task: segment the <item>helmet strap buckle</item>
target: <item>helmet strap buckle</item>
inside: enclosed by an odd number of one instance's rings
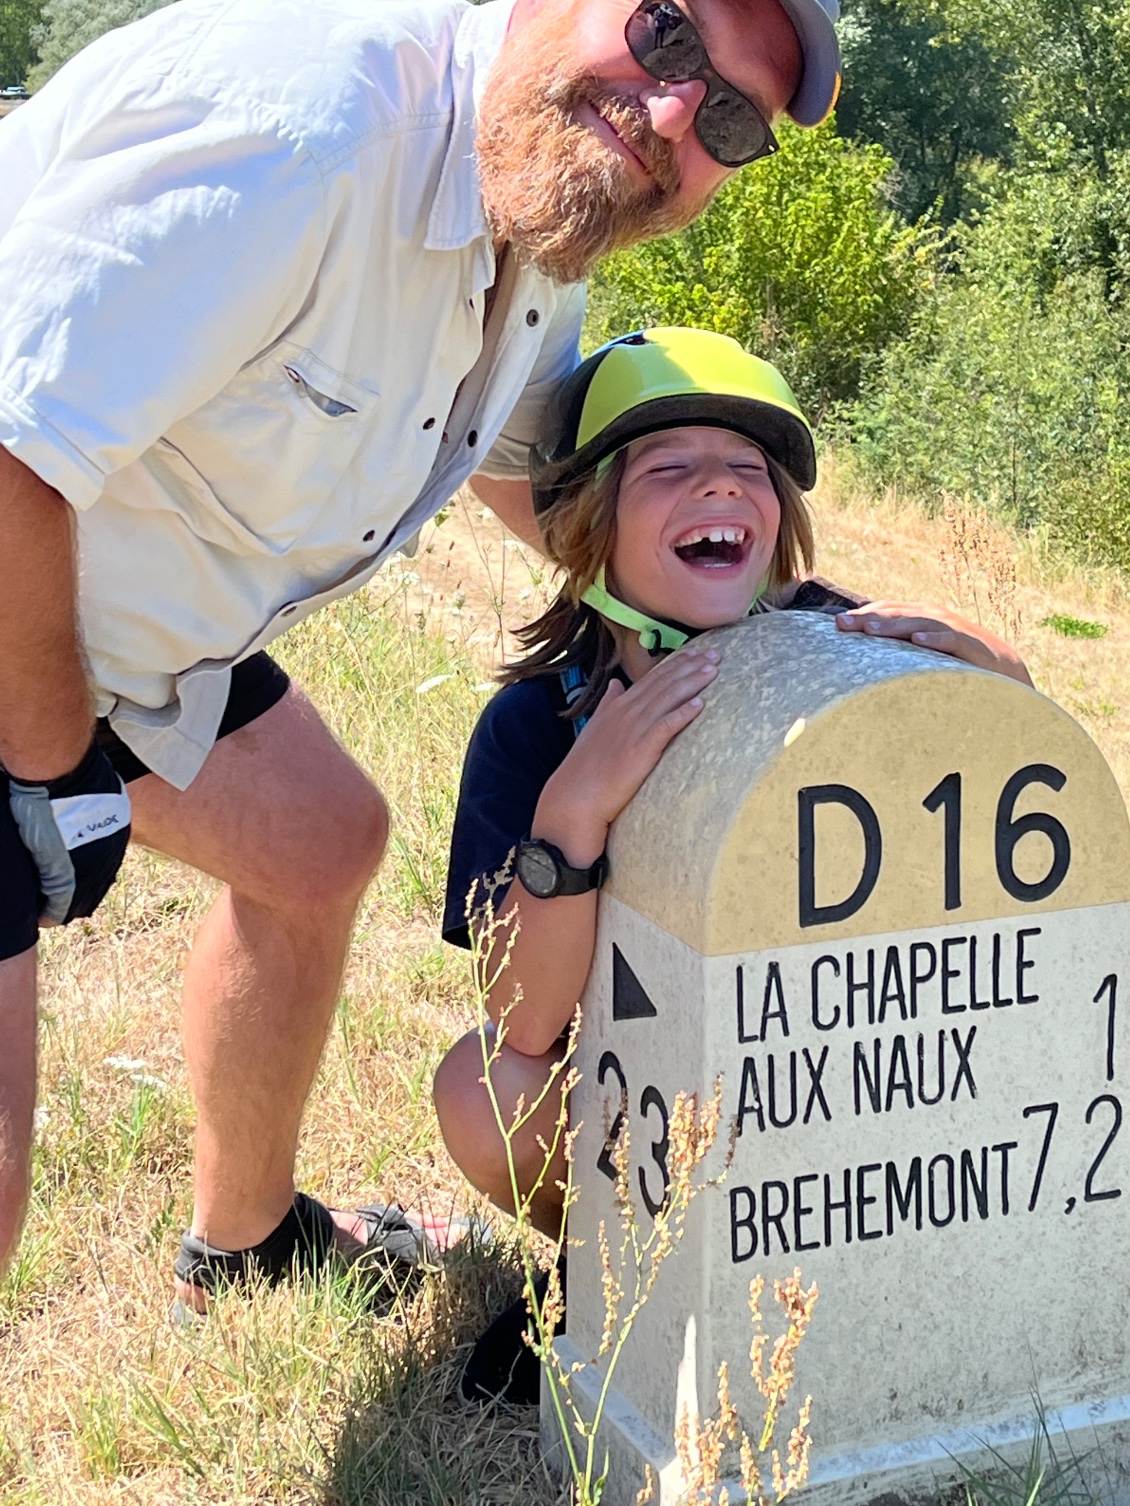
[[[581,600],[592,607],[608,620],[638,633],[641,646],[653,657],[683,646],[691,635],[691,630],[652,617],[629,606],[611,594],[606,584],[605,570],[602,566],[593,582],[582,595]]]

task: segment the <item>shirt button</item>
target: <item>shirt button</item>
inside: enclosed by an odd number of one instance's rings
[[[431,430],[435,425],[436,421],[435,417],[429,417],[424,422],[422,426],[424,430]]]
[[[371,542],[375,537],[375,530],[369,529],[363,536],[363,542]]]
[[[470,447],[474,447],[477,443],[478,435],[477,430],[472,429],[468,434],[467,442]]]
[[[526,315],[526,321],[528,326],[533,327],[538,324],[540,316],[537,309],[529,309]]]

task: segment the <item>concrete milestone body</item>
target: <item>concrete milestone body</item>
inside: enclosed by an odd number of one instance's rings
[[[749,1279],[802,1272],[821,1292],[798,1362],[797,1393],[813,1395],[811,1500],[837,1503],[926,1494],[993,1448],[1026,1452],[1038,1393],[1053,1437],[1064,1434],[1120,1501],[1130,1498],[1130,1366],[1123,1323],[1130,1282],[1130,1138],[1122,1123],[1130,1063],[1122,997],[1130,955],[1130,824],[1116,783],[1095,745],[1067,714],[1030,688],[905,644],[845,639],[820,617],[780,613],[717,632],[726,652],[703,714],[675,743],[615,826],[579,1048],[577,1205],[570,1216],[570,1306],[563,1358],[591,1362],[604,1324],[596,1231],[617,1221],[605,1137],[626,1104],[635,1212],[645,1227],[665,1193],[667,1115],[679,1090],[708,1092],[717,1073],[739,1134],[730,1175],[693,1204],[685,1240],[662,1273],[617,1371],[605,1432],[612,1456],[611,1506],[633,1500],[647,1461],[661,1474],[663,1503],[680,1499],[672,1436],[682,1409],[711,1413],[723,1358],[747,1433],[759,1436],[762,1402],[749,1379]],[[590,1362],[574,1381],[590,1398],[598,1371]]]

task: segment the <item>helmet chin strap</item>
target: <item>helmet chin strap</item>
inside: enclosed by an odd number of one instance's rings
[[[679,648],[702,630],[664,621],[635,610],[612,595],[606,586],[605,569],[602,565],[594,581],[582,595],[581,600],[592,607],[607,619],[638,633],[641,646],[654,658],[663,652]],[[749,611],[753,612],[765,588],[765,580],[760,583]]]
[[[663,622],[633,609],[610,594],[606,585],[605,570],[602,566],[593,582],[582,595],[582,601],[591,606],[607,619],[638,632],[641,645],[654,657],[666,650],[677,649],[686,643],[694,630]]]

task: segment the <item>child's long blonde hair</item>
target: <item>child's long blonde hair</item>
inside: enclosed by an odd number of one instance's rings
[[[598,474],[591,473],[570,485],[539,519],[547,554],[564,577],[557,595],[546,612],[514,634],[526,651],[521,658],[501,669],[499,683],[507,685],[574,665],[586,666],[587,682],[566,713],[572,719],[592,714],[606,688],[619,659],[615,637],[605,619],[581,598],[611,557],[616,537],[616,508],[627,452],[625,448]],[[814,549],[811,519],[805,497],[788,473],[769,455],[765,454],[769,474],[780,505],[780,525],[767,576],[765,595],[770,606],[775,593],[813,565]]]

